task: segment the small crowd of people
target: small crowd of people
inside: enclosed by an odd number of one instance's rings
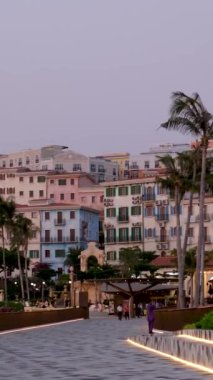
[[[154,314],[156,307],[155,305],[150,299],[146,305],[146,310],[143,309],[143,305],[141,304],[137,305],[135,308],[135,316],[139,318],[142,316],[144,316],[146,314],[147,319],[148,327],[149,334],[153,334],[154,323],[155,317],[155,312]],[[122,321],[123,316],[125,320],[129,319],[129,305],[127,304],[122,305],[120,302],[117,307],[117,312],[118,320]]]

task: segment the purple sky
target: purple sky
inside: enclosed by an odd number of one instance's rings
[[[0,153],[4,153],[51,144],[66,144],[72,149],[90,155],[100,154],[105,152],[126,151],[136,154],[162,142],[185,142],[186,137],[156,128],[168,118],[171,91],[181,90],[190,94],[195,91],[199,92],[209,111],[213,112],[212,98],[213,38],[212,26],[213,0],[45,0],[1,0],[0,5],[0,122],[1,128]]]

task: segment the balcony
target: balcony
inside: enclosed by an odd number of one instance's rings
[[[117,220],[118,220],[119,223],[128,223],[129,221],[129,217],[127,216],[118,216]]]
[[[143,195],[142,196],[142,200],[145,202],[151,201],[155,201],[155,194],[145,194]]]
[[[52,244],[69,243],[77,243],[78,241],[78,237],[76,237],[73,239],[70,238],[72,237],[66,236],[61,238],[54,237],[44,238],[46,237],[41,237],[41,243]]]
[[[64,219],[55,219],[54,221],[54,225],[57,226],[64,226],[66,224],[66,220]]]
[[[169,219],[169,214],[165,213],[164,214],[160,214],[156,215],[156,220],[159,222],[167,222]]]
[[[165,236],[163,235],[161,236],[157,236],[155,237],[155,241],[159,243],[168,243],[169,239],[165,234]]]

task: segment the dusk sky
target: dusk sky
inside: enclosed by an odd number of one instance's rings
[[[119,151],[126,151],[135,154],[145,151],[151,146],[167,142],[180,142],[191,141],[188,137],[158,129],[159,125],[168,118],[171,92],[179,90],[189,93],[199,92],[209,111],[213,112],[212,80],[213,76],[213,33],[212,29],[213,9],[213,0],[57,0],[0,0],[0,122],[1,128],[0,153],[5,153],[52,144],[68,145],[73,150],[90,155]]]

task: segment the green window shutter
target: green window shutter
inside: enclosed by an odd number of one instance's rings
[[[116,229],[114,229],[114,242],[116,242]]]
[[[129,211],[128,207],[126,207],[125,212],[126,219],[128,219],[129,215]]]
[[[122,228],[119,228],[119,241],[122,241]]]
[[[109,209],[106,209],[106,216],[109,217]]]
[[[128,228],[124,229],[126,230],[125,233],[126,237],[126,241],[130,240],[129,239],[129,229]]]
[[[131,229],[131,233],[132,237],[131,235],[131,240],[134,241],[135,239],[135,229],[133,226]]]

